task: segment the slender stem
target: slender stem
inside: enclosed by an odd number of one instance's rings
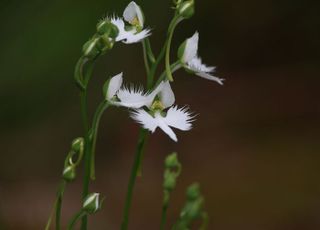
[[[90,152],[91,158],[90,162],[91,162],[90,172],[90,176],[93,181],[95,178],[95,154],[96,144],[98,132],[99,124],[104,111],[109,107],[109,103],[106,101],[102,101],[104,102],[101,102],[97,109],[95,114],[93,120],[92,128],[90,134],[91,143],[91,147]]]
[[[56,222],[55,220],[56,226],[56,230],[62,229],[61,228],[60,222],[61,216],[62,200],[66,185],[66,181],[65,183],[64,179],[61,183],[57,192],[56,199],[54,203],[54,205],[47,223],[45,229],[45,230],[49,230],[52,222],[53,215],[55,214]]]
[[[173,81],[173,77],[170,68],[170,52],[172,39],[174,32],[174,31],[176,27],[180,21],[180,17],[179,16],[175,16],[171,23],[169,27],[169,31],[168,34],[166,50],[165,63],[167,77],[169,81]]]
[[[68,230],[72,230],[77,222],[78,221],[85,216],[86,216],[86,213],[82,210],[78,212],[72,219],[69,223],[68,226],[67,230],[68,228]]]
[[[176,62],[172,64],[171,63],[170,70],[171,68],[171,73],[173,73],[178,70],[182,67],[179,61]],[[165,80],[167,75],[166,70],[164,71],[163,72],[158,79],[154,87],[158,86],[161,82],[162,81],[164,81]]]
[[[148,58],[147,53],[147,45],[145,40],[142,41],[143,50],[143,54],[144,62],[147,76],[148,75],[149,75],[150,70]]]
[[[131,204],[133,192],[134,187],[136,179],[141,162],[144,149],[146,141],[147,133],[148,135],[147,130],[143,129],[141,129],[139,135],[139,139],[138,144],[136,150],[134,162],[129,181],[127,193],[126,197],[124,214],[122,223],[121,228],[121,230],[126,230],[128,229],[129,215]]]
[[[154,56],[151,45],[150,40],[151,39],[147,38],[143,41],[146,41],[146,48],[148,57],[150,62],[153,64],[156,62],[155,56]]]
[[[56,230],[60,230],[61,228],[60,221],[61,223],[61,216],[62,202],[64,191],[65,191],[66,183],[67,182],[63,181],[60,186],[57,197],[56,214]]]
[[[90,61],[89,64],[87,59],[81,57],[78,62],[76,66],[75,75],[75,79],[80,81],[83,87],[81,90],[80,95],[81,110],[82,120],[85,135],[84,152],[84,172],[83,185],[82,198],[84,199],[88,195],[90,178],[91,157],[90,156],[90,139],[88,134],[89,128],[89,124],[87,98],[87,93],[88,83],[91,76],[92,71],[94,62],[94,60]],[[82,220],[81,229],[86,230],[87,228],[87,218],[85,215]],[[84,72],[84,67],[87,62],[89,65],[85,74]]]
[[[166,203],[164,206],[163,204],[162,211],[161,221],[160,230],[163,230],[165,227],[167,216],[168,205]]]

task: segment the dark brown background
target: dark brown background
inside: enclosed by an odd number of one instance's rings
[[[143,166],[143,177],[139,179],[135,190],[130,229],[158,229],[160,219],[163,160],[170,151],[177,151],[183,164],[183,171],[169,211],[170,224],[175,220],[184,201],[184,190],[191,182],[198,181],[206,198],[206,208],[211,218],[210,230],[314,230],[320,228],[320,163],[319,76],[320,6],[318,1],[226,0],[197,0],[196,16],[179,26],[174,37],[174,49],[197,29],[200,33],[200,54],[206,63],[218,66],[216,75],[227,79],[223,87],[180,71],[175,76],[174,88],[178,105],[187,105],[199,115],[192,132],[178,132],[179,143],[175,144],[159,130],[150,138]],[[113,1],[101,0],[15,1],[3,0],[0,4],[0,68],[1,72],[0,83],[1,108],[0,113],[0,145],[1,149],[0,172],[0,229],[25,230],[43,229],[51,208],[62,168],[63,161],[72,139],[82,134],[79,111],[78,93],[73,82],[73,69],[79,55],[81,45],[94,33],[96,21],[106,13],[121,13],[128,1]],[[111,109],[103,117],[99,134],[97,150],[97,179],[90,189],[106,195],[104,210],[90,218],[90,229],[119,229],[130,168],[133,160],[133,151],[137,138],[138,126],[130,120],[126,109]],[[110,53],[98,61],[90,88],[91,113],[101,99],[101,87],[106,78],[123,70],[127,82],[142,82],[145,78],[140,44],[125,46],[119,43]],[[169,1],[138,1],[145,11],[148,25],[153,29],[152,41],[155,51],[159,50],[164,39],[166,27],[172,14]],[[78,180],[68,188],[63,206],[64,222],[79,209],[81,184],[80,174]]]

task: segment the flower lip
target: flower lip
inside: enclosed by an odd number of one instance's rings
[[[127,31],[125,28],[125,23],[122,18],[116,17],[111,17],[113,18],[110,18],[111,23],[112,23],[117,27],[119,32],[115,40],[118,42],[118,41],[122,41],[124,43],[129,44],[139,42],[145,38],[151,35],[150,29],[145,29],[141,31],[138,32],[136,28],[134,27]]]

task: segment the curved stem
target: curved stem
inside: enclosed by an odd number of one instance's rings
[[[166,49],[165,64],[167,77],[169,81],[173,81],[173,78],[170,67],[170,52],[172,39],[174,31],[176,27],[181,20],[179,16],[175,16],[171,23],[169,27],[168,35]]]
[[[170,69],[171,73],[173,73],[178,70],[182,67],[179,61],[176,61],[176,62],[170,65]],[[166,70],[160,75],[160,76],[157,81],[154,87],[154,88],[160,84],[162,80],[163,81],[165,80],[167,75]]]
[[[109,107],[109,103],[107,101],[103,101],[98,107],[94,116],[93,121],[91,132],[90,131],[91,147],[90,152],[91,158],[90,162],[91,162],[90,172],[90,176],[93,181],[95,178],[95,154],[96,144],[98,132],[99,124],[104,111]]]
[[[134,187],[136,179],[140,166],[145,145],[146,141],[146,138],[148,134],[147,130],[143,129],[140,129],[139,138],[138,144],[136,150],[134,162],[132,169],[131,174],[129,181],[127,193],[126,197],[124,214],[121,227],[121,230],[126,230],[128,229],[129,215],[131,204],[133,192]]]
[[[56,199],[54,203],[54,205],[49,218],[46,225],[45,230],[49,230],[50,228],[53,216],[55,213],[55,222],[56,230],[60,230],[61,228],[60,219],[61,221],[61,214],[62,204],[62,200],[66,185],[66,182],[63,180],[61,183],[57,192]]]
[[[82,210],[78,212],[72,219],[69,223],[68,226],[67,230],[68,228],[68,230],[72,230],[77,222],[78,221],[85,216],[86,216],[86,213]]]

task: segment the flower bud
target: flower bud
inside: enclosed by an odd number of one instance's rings
[[[98,34],[102,35],[106,34],[109,37],[113,39],[114,39],[118,36],[119,32],[118,28],[112,23],[109,20],[105,19],[103,20],[101,20],[97,25],[97,30]]]
[[[179,5],[178,10],[179,16],[180,14],[183,18],[187,19],[193,16],[195,10],[194,7],[194,0],[189,0],[184,2]]]
[[[197,183],[193,183],[195,184],[190,185],[188,188],[186,193],[188,201],[189,200],[194,200],[200,197],[201,196],[199,184]]]
[[[74,180],[76,176],[76,171],[74,166],[66,166],[64,170],[63,171],[63,179],[67,181],[68,182],[70,182]]]
[[[165,162],[165,167],[168,168],[172,169],[176,168],[180,166],[180,164],[177,157],[177,153],[174,153],[170,154],[170,155],[166,157]]]
[[[83,210],[90,214],[97,212],[100,207],[100,202],[99,198],[100,194],[98,193],[90,193],[86,198],[83,203]]]
[[[98,48],[97,49],[97,44],[99,40],[99,38],[93,38],[91,39],[84,44],[82,49],[83,53],[84,56],[90,59],[92,59],[96,57],[100,52]]]
[[[199,217],[200,214],[201,216],[203,204],[203,199],[201,198],[193,202],[188,205],[188,209],[186,213],[186,215],[187,215],[189,219],[194,219]]]
[[[77,153],[83,151],[84,143],[84,139],[81,137],[74,139],[71,145],[71,149],[75,152]]]
[[[165,190],[172,191],[176,186],[176,177],[177,177],[176,173],[170,172],[171,171],[166,171],[164,175],[164,182],[163,187]]]

